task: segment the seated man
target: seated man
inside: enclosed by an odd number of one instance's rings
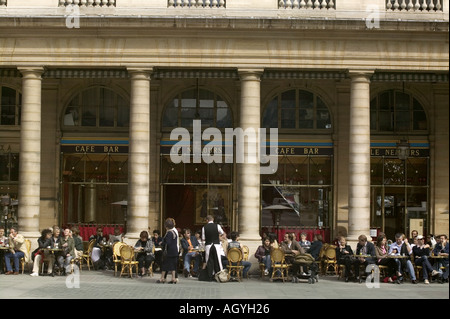
[[[428,259],[428,258],[430,254],[430,246],[427,244],[425,244],[425,239],[422,235],[418,235],[420,236],[417,236],[418,243],[419,244],[413,247],[414,261],[417,267],[418,266],[422,266],[423,270],[422,272],[424,281],[425,284],[429,284],[428,275],[429,272],[432,272],[432,276],[439,274],[436,270],[433,270],[433,269]]]
[[[292,233],[286,233],[284,236],[284,240],[281,244],[281,248],[284,252],[286,254],[285,257],[285,262],[288,264],[292,264],[292,269],[291,269],[293,277],[295,277],[300,269],[300,265],[295,263],[294,264],[295,256],[296,256],[300,254],[304,254],[304,250],[297,241],[295,241],[293,236]]]
[[[116,226],[114,229],[114,233],[109,235],[109,239],[108,242],[112,245],[117,242],[123,242],[124,235],[121,232],[120,227]]]
[[[182,258],[184,263],[183,270],[185,277],[188,277],[190,273],[190,268],[191,260],[194,259],[194,266],[191,275],[196,276],[198,275],[199,267],[200,263],[202,262],[202,258],[199,252],[194,250],[197,248],[198,250],[199,243],[196,238],[196,237],[191,235],[191,229],[184,229],[183,233],[183,237],[181,240],[181,245],[183,249],[183,253]]]
[[[57,259],[60,269],[62,269],[62,274],[66,275],[66,271],[70,265],[71,260],[76,257],[75,256],[75,247],[74,240],[70,235],[70,230],[71,229],[68,228],[64,229],[64,234],[62,238],[61,236],[61,247],[63,250],[61,254],[57,257]]]
[[[395,242],[392,243],[389,250],[389,255],[395,255],[399,256],[401,255],[406,256],[410,256],[412,253],[412,248],[407,239],[402,233],[397,233],[395,236]],[[409,273],[412,283],[415,284],[417,283],[414,268],[410,259],[411,258],[397,258],[399,259],[394,259],[397,265],[397,274],[401,283],[403,280],[403,274],[405,271]]]
[[[28,260],[28,252],[26,246],[25,239],[22,235],[18,234],[17,230],[11,227],[10,232],[8,239],[9,239],[9,251],[5,253],[6,275],[11,275],[11,274],[15,275],[19,274],[19,267],[21,258],[25,258],[25,260]],[[14,259],[14,271],[12,270],[10,259]]]
[[[239,248],[242,252],[242,247],[240,243],[239,242],[239,233],[237,232],[231,232],[230,236],[231,238],[231,242],[228,243],[228,248],[226,249],[230,250],[232,248]],[[251,263],[248,261],[241,260],[241,264],[244,268],[243,269],[243,277],[246,278],[249,270],[250,270],[251,266]]]
[[[449,268],[449,244],[448,239],[446,235],[440,235],[439,238],[440,238],[440,242],[436,244],[436,245],[433,251],[435,256],[443,256],[447,258],[438,259],[435,263],[435,269],[439,274],[439,280],[441,283],[446,282],[448,282]],[[441,267],[445,267],[445,269],[443,273],[442,272]]]
[[[375,247],[373,243],[367,241],[367,237],[364,235],[360,235],[358,238],[358,243],[356,249],[356,255],[371,256],[371,257],[357,257],[354,262],[355,281],[363,282],[359,274],[359,269],[361,265],[366,269],[368,264],[376,264],[376,254]],[[367,272],[365,270],[366,274],[367,276]]]

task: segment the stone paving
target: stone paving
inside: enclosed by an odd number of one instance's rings
[[[432,283],[428,285],[421,283],[414,285],[408,282],[400,285],[396,284],[380,283],[379,288],[368,288],[365,283],[346,283],[334,276],[321,276],[316,284],[310,284],[305,280],[301,280],[300,283],[283,282],[279,281],[271,282],[267,279],[252,278],[237,282],[220,283],[214,282],[201,282],[194,278],[185,278],[180,275],[178,284],[157,284],[160,273],[155,273],[153,277],[134,278],[124,277],[115,277],[113,271],[90,271],[84,270],[80,273],[79,280],[71,280],[77,278],[68,276],[42,277],[32,277],[27,273],[14,276],[0,275],[0,299],[10,298],[15,299],[157,299],[188,299],[192,300],[213,299],[217,300],[236,299],[280,300],[299,299],[397,299],[449,299],[449,284]]]

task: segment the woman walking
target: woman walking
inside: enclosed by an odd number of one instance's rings
[[[177,232],[174,228],[175,224],[173,218],[168,218],[165,222],[166,234],[164,238],[162,243],[163,249],[163,257],[161,277],[156,283],[165,283],[165,275],[170,272],[172,275],[172,281],[168,281],[171,283],[176,284],[176,273],[179,254],[179,237]]]

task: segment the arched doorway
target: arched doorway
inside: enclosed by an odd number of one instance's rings
[[[62,196],[61,207],[61,224],[65,225],[74,223],[115,224],[126,226],[126,205],[111,205],[115,203],[127,199],[128,181],[128,138],[129,116],[129,100],[111,88],[103,86],[92,86],[73,95],[63,111],[62,122],[61,126],[63,134],[61,141],[61,192]]]
[[[278,163],[278,170],[270,175],[262,175],[261,180],[262,204],[261,224],[263,231],[272,232],[278,232],[278,237],[280,241],[285,232],[293,232],[297,234],[304,231],[308,236],[308,240],[312,240],[313,234],[321,234],[325,240],[329,240],[333,216],[333,143],[331,138],[332,128],[332,117],[328,107],[318,94],[304,89],[291,89],[282,92],[273,97],[265,107],[262,117],[262,124],[264,128],[278,128],[279,132]],[[276,204],[280,204],[290,207],[291,211],[280,213],[267,208]]]
[[[233,164],[229,163],[217,163],[193,162],[192,153],[188,162],[174,163],[171,158],[171,152],[174,152],[173,146],[178,142],[167,137],[172,130],[179,127],[192,132],[194,120],[201,120],[201,130],[212,127],[222,130],[233,125],[232,113],[228,104],[219,94],[199,87],[183,91],[178,94],[166,104],[162,117],[162,132],[165,136],[161,141],[161,163],[160,167],[163,219],[170,217],[175,219],[178,227],[189,228],[193,231],[200,229],[204,222],[204,217],[209,214],[214,215],[216,221],[222,224],[225,228],[229,228],[233,223],[232,204]],[[225,154],[224,145],[215,145],[213,149],[203,148],[207,141],[203,141],[202,152],[215,152],[219,154]]]
[[[388,238],[394,238],[396,232],[405,233],[408,237],[413,229],[418,230],[419,234],[426,235],[429,231],[430,220],[429,215],[430,208],[429,201],[429,151],[427,114],[419,101],[412,94],[398,90],[386,90],[376,95],[371,101],[371,133],[372,137],[371,154],[371,227],[384,231]],[[400,142],[405,149],[404,154],[400,153]]]

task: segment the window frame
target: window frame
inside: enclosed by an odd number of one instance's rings
[[[390,134],[395,133],[405,133],[412,134],[410,133],[427,134],[429,130],[429,118],[427,113],[421,102],[411,93],[396,89],[391,89],[389,90],[384,90],[379,92],[371,99],[370,104],[371,127],[370,128],[371,133],[377,133],[381,134],[386,133]],[[409,101],[408,110],[399,109],[397,94],[404,94],[408,96]],[[399,124],[399,118],[401,113],[408,113],[408,117],[407,121],[409,126],[407,130],[400,129]],[[382,129],[381,125],[382,125],[380,118],[384,113],[389,114],[390,122],[390,130]],[[388,104],[387,108],[382,108],[381,102],[383,94],[388,94]],[[425,115],[425,120],[415,121],[415,117],[419,114]],[[419,128],[423,122],[425,122],[426,125],[424,129]],[[421,109],[420,110],[416,109],[418,105]],[[371,118],[375,115],[375,119]],[[375,127],[372,127],[374,123]]]
[[[303,88],[293,88],[279,92],[267,102],[262,113],[261,119],[262,127],[267,128],[265,129],[272,128],[270,123],[265,123],[264,119],[269,106],[273,107],[272,103],[276,100],[277,114],[277,128],[282,132],[298,132],[328,134],[333,132],[333,118],[329,107],[322,97],[314,91],[307,90]],[[310,108],[301,107],[301,92],[312,95],[312,120],[312,127],[304,128],[300,127],[300,122],[305,120],[300,120],[300,112]],[[295,127],[282,127],[282,111],[286,109],[295,110]],[[331,127],[318,128],[318,122],[322,120],[318,117],[318,112],[324,108],[318,107],[319,103],[326,108],[329,119],[329,123],[326,123]],[[282,96],[288,93],[295,90],[295,107],[289,108],[283,106]]]

